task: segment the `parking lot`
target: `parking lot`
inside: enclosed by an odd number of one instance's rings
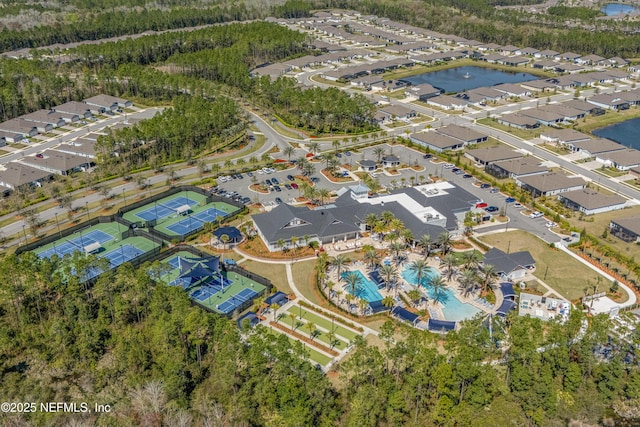
[[[479,203],[486,203],[486,207],[494,211],[487,214],[497,214],[502,208],[510,218],[509,223],[499,223],[487,225],[478,231],[487,231],[503,228],[520,229],[534,233],[549,242],[559,241],[558,237],[547,228],[549,220],[544,217],[531,218],[520,213],[526,209],[514,200],[487,185],[482,188],[477,185],[474,177],[443,162],[439,162],[433,158],[425,159],[423,153],[400,145],[390,146],[384,143],[385,154],[392,154],[398,157],[401,163],[410,165],[419,164],[425,170],[399,169],[397,175],[390,176],[386,173],[378,172],[375,177],[381,185],[391,189],[393,182],[398,187],[411,184],[411,176],[417,183],[421,175],[428,178],[429,174],[440,176],[477,196]],[[250,189],[252,177],[246,173],[219,180],[219,191],[230,193],[231,197],[246,203],[250,203],[258,201],[267,207],[272,207],[278,204],[276,200],[292,204],[295,198],[301,195],[300,190],[291,186],[292,182],[287,176],[301,175],[299,169],[292,167],[281,171],[273,169],[252,172],[259,184],[263,182],[271,188],[268,194],[258,193]],[[342,187],[355,184],[355,181],[336,183],[330,181],[319,172],[325,163],[316,163],[316,171],[311,177],[317,187],[336,191]],[[343,153],[340,159],[342,164],[357,165],[360,160],[377,160],[373,147],[368,147],[348,156]]]

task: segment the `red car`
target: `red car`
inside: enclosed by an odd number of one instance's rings
[[[298,189],[298,184],[296,183],[291,183],[291,187],[295,189]]]
[[[476,208],[485,208],[489,205],[486,203],[477,203],[476,206]]]

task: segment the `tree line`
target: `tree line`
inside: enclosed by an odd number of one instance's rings
[[[114,410],[108,414],[27,414],[24,418],[40,425],[62,425],[74,417],[93,424],[132,423],[152,425],[174,425],[183,422],[217,425],[296,426],[430,425],[451,426],[565,425],[571,420],[594,422],[611,416],[611,407],[619,414],[637,416],[640,399],[640,373],[637,350],[640,336],[636,330],[622,338],[611,334],[611,320],[601,316],[585,319],[581,312],[574,312],[566,324],[510,315],[505,321],[491,317],[465,322],[460,330],[444,337],[404,327],[391,320],[380,327],[380,344],[373,345],[358,337],[353,352],[335,367],[341,385],[336,385],[304,359],[306,349],[263,327],[246,331],[243,340],[235,323],[191,305],[186,292],[156,280],[167,268],[155,262],[134,270],[128,263],[99,277],[93,286],[79,280],[83,272],[101,263],[79,253],[60,259],[39,259],[32,253],[2,258],[0,266],[5,282],[0,292],[0,397],[5,401],[43,400],[50,401],[92,401],[110,404]]]

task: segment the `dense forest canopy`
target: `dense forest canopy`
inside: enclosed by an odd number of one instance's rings
[[[605,409],[613,405],[625,412],[640,408],[640,370],[638,364],[638,331],[623,341],[608,333],[611,327],[608,317],[588,318],[586,331],[581,328],[586,319],[575,311],[567,325],[514,316],[503,322],[493,318],[493,335],[484,320],[468,321],[459,332],[449,333],[440,344],[435,336],[387,322],[381,329],[379,346],[356,340],[355,348],[339,367],[340,381],[332,384],[327,377],[301,358],[305,351],[300,344],[293,345],[284,336],[259,327],[242,340],[234,323],[191,305],[184,290],[154,282],[147,273],[161,270],[159,263],[136,269],[126,264],[115,271],[103,274],[93,286],[63,279],[71,268],[78,272],[88,266],[83,255],[50,261],[27,254],[20,257],[7,257],[0,261],[0,271],[6,279],[0,299],[0,398],[4,401],[92,401],[110,404],[115,410],[109,414],[74,415],[94,425],[175,424],[181,419],[225,425],[291,426],[458,425],[492,426],[528,425],[561,426],[571,419],[597,420],[609,416]],[[38,413],[25,416],[40,425],[62,425],[71,415]],[[510,349],[503,356],[496,343],[509,343]]]

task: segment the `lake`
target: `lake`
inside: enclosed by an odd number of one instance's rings
[[[617,3],[609,3],[604,5],[600,10],[608,16],[632,13],[636,11],[636,9],[634,6],[625,4]]]
[[[638,149],[640,149],[640,118],[636,118],[603,128],[597,129],[592,132],[596,136],[613,140],[627,147]]]
[[[416,85],[427,83],[447,93],[454,92],[460,92],[486,86],[491,86],[504,83],[518,83],[537,79],[539,78],[528,73],[518,72],[510,72],[488,68],[472,66],[464,66],[444,70],[431,72],[404,78],[402,80],[410,83]]]

